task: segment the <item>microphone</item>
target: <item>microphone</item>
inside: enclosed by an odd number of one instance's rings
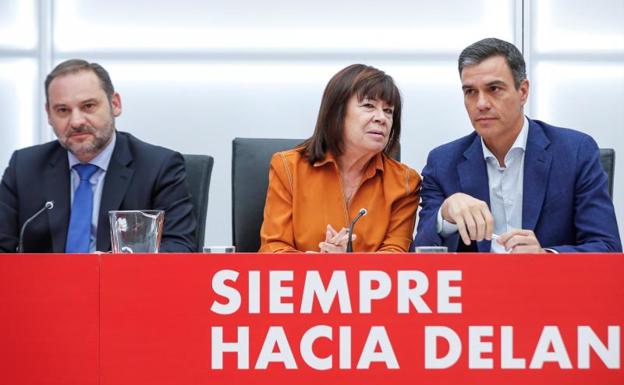
[[[361,208],[358,213],[358,215],[354,218],[349,227],[348,238],[347,246],[346,251],[348,253],[352,253],[353,251],[352,239],[353,229],[356,223],[359,219],[367,214],[367,210],[365,208]]]
[[[47,201],[42,208],[25,221],[21,228],[17,250],[18,254],[23,252],[23,239],[24,233],[28,225],[45,211],[50,210],[54,208],[54,201]]]

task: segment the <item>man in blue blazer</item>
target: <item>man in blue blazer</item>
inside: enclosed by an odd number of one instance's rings
[[[196,225],[186,181],[184,159],[179,153],[143,142],[129,134],[115,131],[115,118],[121,114],[121,99],[114,89],[108,73],[100,65],[80,60],[69,60],[58,65],[47,77],[45,85],[47,114],[58,140],[15,151],[0,183],[0,252],[16,252],[20,231],[26,220],[52,200],[55,206],[33,219],[24,232],[24,252],[82,252],[107,251],[111,248],[108,210],[159,209],[166,211],[160,251],[185,252],[194,251],[194,234]]]
[[[461,53],[458,63],[466,109],[475,130],[469,135],[434,149],[429,155],[423,174],[419,221],[413,246],[446,245],[450,251],[551,252],[621,252],[622,248],[613,206],[607,190],[607,177],[600,164],[598,145],[589,135],[526,118],[522,112],[530,90],[523,57],[515,46],[499,39],[489,38],[472,44]]]

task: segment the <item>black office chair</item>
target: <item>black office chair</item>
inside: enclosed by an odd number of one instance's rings
[[[615,159],[615,153],[614,149],[608,149],[600,148],[600,161],[608,177],[608,188],[611,199],[613,196],[614,175]]]
[[[260,246],[260,230],[263,219],[263,214],[268,185],[268,176],[270,160],[274,153],[293,148],[302,143],[304,139],[277,139],[255,138],[235,138],[232,143],[232,239],[237,252],[257,252]]]
[[[183,154],[186,168],[186,179],[192,201],[194,214],[197,220],[196,239],[196,243],[195,247],[196,251],[202,251],[204,242],[210,182],[214,159],[210,156],[206,155],[197,155]]]

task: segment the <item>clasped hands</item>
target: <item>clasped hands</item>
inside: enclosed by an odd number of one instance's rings
[[[325,241],[319,243],[319,248],[321,253],[342,253],[346,252],[349,231],[347,228],[343,228],[339,231],[336,231],[332,226],[328,224],[326,231],[326,236]],[[354,233],[351,240],[355,240],[357,237]]]
[[[494,228],[494,219],[486,203],[471,196],[463,193],[455,193],[446,199],[440,207],[442,218],[446,221],[457,225],[459,234],[464,244],[468,245],[473,241],[492,240],[492,236]],[[504,246],[505,249],[513,253],[541,253],[546,251],[541,246],[533,231],[522,229],[514,229],[500,235],[495,241]]]

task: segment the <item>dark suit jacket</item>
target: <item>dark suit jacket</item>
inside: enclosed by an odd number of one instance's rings
[[[128,133],[117,132],[115,147],[105,177],[101,200],[97,233],[97,251],[110,251],[110,228],[108,210],[155,209],[166,210],[160,250],[166,252],[184,252],[193,251],[196,222],[192,212],[192,205],[185,179],[185,166],[183,158],[179,153],[143,142]],[[67,151],[56,141],[15,151],[5,172],[0,187],[0,252],[15,252],[18,243],[19,231],[24,222],[48,201],[54,201],[54,208],[45,212],[29,224],[24,237],[24,252],[64,252],[70,214],[70,177]]]
[[[536,120],[529,120],[529,129],[524,162],[522,227],[534,231],[543,248],[551,248],[561,252],[621,252],[622,248],[613,205],[607,190],[607,177],[600,163],[598,146],[590,136],[573,130],[555,127]],[[460,240],[457,233],[444,239],[437,232],[436,221],[437,213],[444,199],[457,192],[465,193],[490,204],[487,170],[483,154],[480,137],[474,133],[434,149],[429,155],[423,174],[421,210],[413,246],[424,245],[446,245],[450,251],[457,251]],[[490,241],[477,242],[478,251],[490,252]]]

